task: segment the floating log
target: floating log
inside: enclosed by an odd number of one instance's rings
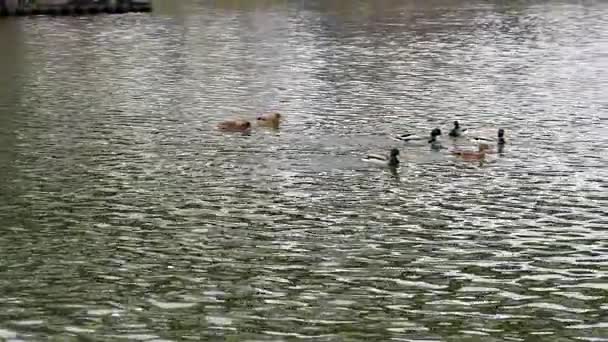
[[[151,0],[0,0],[0,16],[18,16],[41,15],[90,15],[102,13],[109,13],[148,12],[152,10]]]

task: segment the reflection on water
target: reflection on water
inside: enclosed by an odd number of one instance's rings
[[[608,5],[601,3],[520,3],[453,1],[410,1],[344,2],[162,2],[158,13],[78,18],[24,18],[0,20],[0,230],[0,340],[34,340],[51,337],[61,340],[205,340],[222,337],[231,340],[369,340],[605,341],[608,280],[608,247],[604,241],[608,222],[607,87]],[[470,129],[490,131],[503,126],[509,143],[504,153],[481,165],[458,160],[447,153],[399,144],[388,137],[408,131],[424,134],[437,125],[447,132],[454,118]],[[288,117],[280,131],[256,129],[250,136],[219,134],[212,127],[223,118],[252,117],[273,109]],[[394,146],[400,147],[402,164],[397,174],[363,164],[360,158],[369,152],[387,153]]]

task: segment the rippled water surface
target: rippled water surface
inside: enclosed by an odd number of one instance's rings
[[[601,1],[379,1],[159,1],[156,13],[85,17],[3,18],[0,25],[0,340],[15,341],[177,341],[196,340],[259,341],[608,341],[608,3]],[[449,152],[402,145],[389,137],[406,131],[425,133],[437,126],[446,134],[455,118],[471,130],[495,133],[496,127],[505,127],[508,146],[482,164],[455,159]],[[213,127],[223,118],[250,118],[267,111],[279,111],[287,117],[279,131],[257,128],[248,136],[218,133]],[[368,152],[386,153],[392,147],[400,147],[402,164],[397,174],[360,162]],[[444,145],[462,144],[443,135]]]

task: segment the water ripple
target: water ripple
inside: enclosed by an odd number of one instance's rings
[[[137,14],[75,18],[23,18],[0,25],[0,34],[12,47],[0,56],[0,72],[15,84],[0,80],[0,272],[0,339],[11,341],[54,339],[165,341],[200,340],[375,340],[420,341],[466,340],[505,341],[605,340],[608,249],[604,237],[608,221],[608,164],[604,91],[608,85],[603,47],[608,31],[608,6],[598,3],[521,4],[458,2],[440,4],[386,3],[372,5],[311,1],[305,3],[183,2],[164,6],[158,15]],[[369,152],[385,152],[396,144],[387,137],[404,132],[425,132],[439,125],[446,133],[455,118],[476,133],[494,136],[498,126],[507,129],[507,149],[481,164],[459,160],[448,153],[400,144],[402,165],[396,174],[362,164],[359,159]],[[279,131],[256,128],[250,136],[221,134],[213,128],[218,121],[236,116],[252,119],[259,113],[277,110],[287,118]],[[469,145],[442,136],[447,147]]]

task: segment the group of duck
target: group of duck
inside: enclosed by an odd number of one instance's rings
[[[449,149],[449,153],[467,160],[484,160],[487,154],[496,153],[502,153],[506,143],[504,129],[498,128],[496,139],[475,135],[468,135],[468,138],[477,142],[478,146],[478,150],[469,150],[458,148]],[[438,139],[442,134],[441,128],[433,128],[428,137],[408,133],[394,137],[394,140],[404,143],[407,145],[429,146],[431,150],[436,151],[446,149]],[[369,155],[361,160],[363,161],[393,168],[399,167],[400,162],[398,157],[400,153],[398,148],[392,148],[388,156],[378,155]],[[220,131],[229,132],[239,132],[245,134],[249,134],[253,126],[250,121],[243,119],[221,121],[217,127]],[[256,117],[256,122],[258,126],[278,129],[283,118],[280,113],[274,112],[260,115]],[[451,139],[457,139],[467,135],[467,129],[461,127],[459,121],[454,121],[454,125],[448,134]],[[492,142],[496,143],[496,150],[493,149]]]
[[[497,153],[502,153],[506,144],[505,135],[505,131],[502,127],[498,129],[496,139],[475,135],[468,135],[467,137],[478,143],[478,150],[470,150],[459,148],[455,148],[449,149],[443,146],[438,138],[443,134],[440,128],[434,128],[428,137],[425,137],[409,133],[393,137],[393,139],[404,143],[408,145],[428,145],[431,150],[438,151],[444,149],[448,149],[451,154],[466,160],[480,161],[485,159],[488,154]],[[369,155],[361,160],[363,161],[390,167],[398,167],[400,162],[398,158],[400,151],[396,148],[392,148],[388,156],[376,155]],[[465,137],[467,129],[461,127],[459,121],[454,121],[454,125],[448,134],[450,138],[455,139]],[[493,149],[492,142],[496,143],[496,150]]]

